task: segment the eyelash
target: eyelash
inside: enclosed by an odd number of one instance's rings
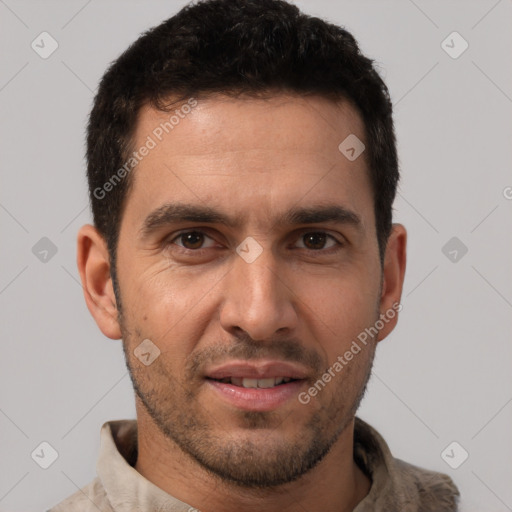
[[[307,231],[303,231],[299,234],[298,239],[299,240],[306,235],[311,234],[321,234],[326,235],[327,238],[335,242],[335,245],[326,249],[311,249],[299,247],[298,249],[307,250],[309,253],[321,255],[330,254],[338,251],[345,245],[332,235],[325,231],[319,230],[309,230]],[[165,243],[166,246],[173,246],[178,247],[180,252],[189,254],[193,253],[197,255],[201,255],[210,248],[189,249],[175,243],[181,237],[190,233],[198,233],[203,235],[211,240],[215,240],[204,231],[199,229],[190,229],[185,231],[180,232],[169,239]]]

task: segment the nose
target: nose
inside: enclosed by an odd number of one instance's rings
[[[224,299],[221,306],[220,317],[220,322],[223,328],[231,334],[236,335],[242,330],[254,340],[263,341],[275,338],[276,334],[292,334],[296,327],[298,318],[293,302],[293,292],[279,273],[279,269],[270,250],[266,249],[253,263],[248,263],[235,254],[234,268],[228,274],[224,283]]]

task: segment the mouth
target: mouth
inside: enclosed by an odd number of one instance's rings
[[[285,362],[271,361],[262,361],[251,363],[244,361],[231,363],[209,370],[204,377],[209,389],[213,392],[216,399],[220,399],[223,403],[235,408],[247,411],[269,411],[278,409],[298,396],[301,389],[306,384],[309,373],[302,367]]]
[[[226,377],[221,379],[209,379],[220,383],[227,384],[231,384],[238,387],[249,388],[254,388],[267,389],[282,385],[294,381],[301,380],[288,377],[273,377],[258,379],[254,378],[242,377]]]

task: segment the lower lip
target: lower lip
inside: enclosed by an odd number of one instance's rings
[[[223,383],[212,379],[207,379],[206,383],[219,395],[222,400],[239,409],[250,411],[270,411],[276,409],[291,399],[296,398],[304,384],[305,380],[298,380],[276,386],[272,388],[246,388],[227,383]]]

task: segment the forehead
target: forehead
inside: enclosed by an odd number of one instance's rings
[[[147,146],[152,146],[135,168],[129,202],[133,208],[144,212],[173,201],[194,202],[230,211],[239,216],[282,214],[285,209],[302,202],[304,206],[325,202],[332,203],[339,202],[353,210],[357,209],[357,203],[371,203],[371,187],[366,167],[365,152],[354,161],[348,160],[337,147],[351,134],[364,141],[364,125],[357,111],[347,102],[336,103],[323,98],[282,95],[266,99],[215,97],[187,103],[193,107],[182,108],[182,104],[177,104],[167,113],[145,106],[141,109],[133,141],[135,150]]]
[[[232,98],[221,95],[215,95],[206,99],[176,103],[167,113],[145,105],[140,109],[134,140],[137,146],[144,143],[145,138],[150,134],[159,145],[179,145],[183,142],[187,142],[187,146],[180,146],[181,155],[201,156],[236,150],[266,149],[276,153],[280,148],[299,153],[309,152],[330,154],[347,135],[357,134],[360,139],[364,139],[364,125],[356,109],[347,101],[334,102],[322,97],[302,97],[284,94],[263,99],[256,99],[247,97]]]

